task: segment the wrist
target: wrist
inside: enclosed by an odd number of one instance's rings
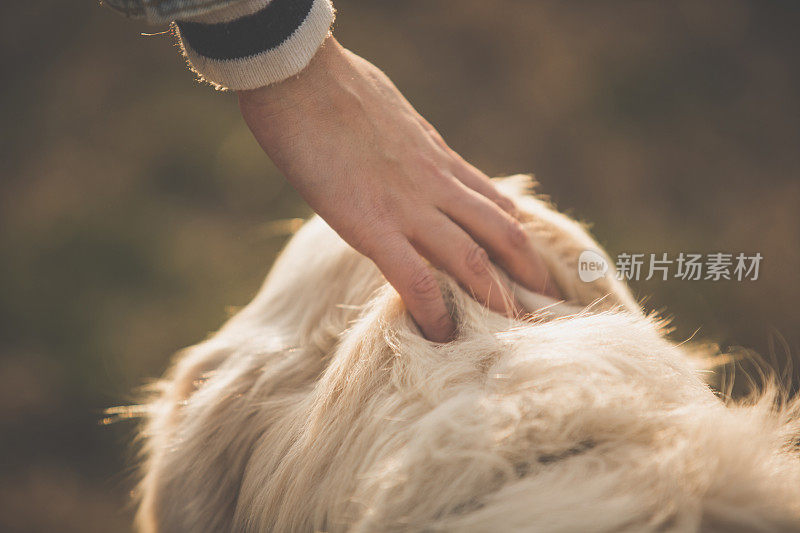
[[[332,35],[328,37],[306,67],[297,75],[279,82],[255,89],[237,91],[240,106],[244,112],[247,107],[258,107],[261,113],[265,113],[270,116],[280,115],[292,110],[306,110],[325,103],[329,98],[334,86],[339,85],[347,71],[353,68],[347,52]]]

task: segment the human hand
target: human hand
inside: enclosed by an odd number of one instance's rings
[[[264,150],[306,201],[345,241],[372,260],[398,292],[426,338],[440,343],[451,339],[455,329],[429,262],[451,274],[481,302],[500,313],[521,311],[491,263],[501,265],[510,276],[531,290],[558,297],[541,257],[534,251],[520,222],[515,219],[513,202],[500,194],[486,176],[449,148],[433,127],[413,109],[387,77],[369,62],[346,50],[331,36],[305,69],[296,77],[260,89],[239,92],[239,102],[243,117]]]

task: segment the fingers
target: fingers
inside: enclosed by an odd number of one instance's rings
[[[503,281],[489,259],[488,254],[461,228],[441,212],[436,211],[434,216],[419,221],[418,226],[422,230],[411,236],[415,247],[420,250],[427,259],[445,270],[461,283],[480,302],[497,312],[511,316],[522,314],[524,309],[517,305],[510,289]]]
[[[421,123],[436,145],[447,152],[455,164],[451,167],[456,179],[449,183],[457,186],[446,189],[442,203],[437,205],[470,235],[487,249],[492,257],[514,278],[534,291],[559,299],[561,295],[550,277],[549,271],[540,255],[536,252],[517,218],[518,210],[513,200],[500,193],[488,177],[447,146],[441,137],[429,123],[420,117]]]
[[[398,292],[410,313],[422,331],[424,336],[433,342],[447,342],[454,336],[455,326],[446,306],[437,281],[431,268],[420,256],[405,236],[398,232],[389,235],[365,252],[376,264],[387,280]]]
[[[454,171],[458,179],[464,184],[492,201],[504,210],[515,217],[517,210],[516,206],[512,200],[499,192],[486,175],[460,156],[458,153],[449,148],[435,128],[423,117],[419,116],[418,119],[420,123],[432,140],[438,147],[446,152],[455,160],[456,166]]]
[[[485,196],[463,184],[456,184],[460,191],[445,198],[440,204],[441,209],[479,243],[485,247],[489,253],[509,274],[513,278],[531,290],[556,298],[561,298],[551,279],[547,267],[539,254],[534,249],[521,223]]]
[[[500,193],[488,177],[468,162],[459,156],[457,156],[458,166],[456,173],[456,177],[465,185],[490,200],[513,217],[517,217],[517,208],[513,200]]]

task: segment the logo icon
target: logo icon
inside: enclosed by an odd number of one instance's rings
[[[592,250],[584,250],[580,255],[578,259],[578,273],[580,280],[587,283],[595,281],[605,276],[609,270],[609,264],[603,255],[596,251]]]

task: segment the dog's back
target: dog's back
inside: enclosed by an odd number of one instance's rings
[[[770,397],[750,406],[724,405],[702,381],[685,351],[665,340],[657,323],[642,315],[626,287],[610,275],[588,284],[578,280],[577,260],[581,251],[600,248],[579,225],[518,190],[524,185],[519,177],[501,185],[518,196],[531,235],[569,304],[581,311],[542,310],[526,321],[511,320],[483,309],[447,277],[440,278],[460,327],[456,341],[437,346],[422,339],[398,298],[369,261],[349,248],[319,219],[312,220],[292,239],[254,300],[210,339],[184,351],[150,398],[142,434],[145,454],[138,520],[141,529],[164,531],[384,531],[388,530],[553,531],[800,531],[800,463],[796,452],[797,408],[776,411]]]

